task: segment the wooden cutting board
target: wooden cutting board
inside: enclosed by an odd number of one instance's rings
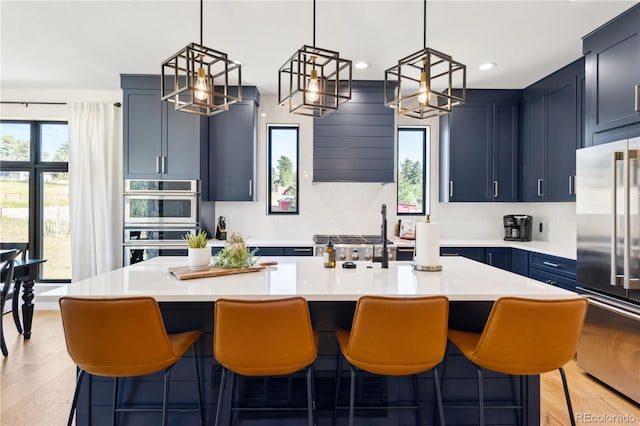
[[[254,272],[260,271],[265,269],[267,265],[259,265],[254,267],[242,268],[229,268],[213,267],[203,270],[192,270],[187,266],[172,267],[168,268],[171,274],[182,280],[229,275],[236,274]]]

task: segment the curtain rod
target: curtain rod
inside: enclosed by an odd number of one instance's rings
[[[38,102],[18,101],[0,101],[0,104],[6,104],[25,105],[23,106],[27,107],[30,105],[67,105],[67,103],[65,102]],[[121,103],[116,101],[113,105],[117,107],[121,107]]]

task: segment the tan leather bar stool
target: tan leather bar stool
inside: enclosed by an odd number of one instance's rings
[[[204,425],[200,381],[195,344],[202,332],[198,330],[188,331],[181,333],[167,334],[157,302],[151,297],[99,299],[64,297],[59,300],[68,353],[80,370],[67,425],[71,426],[76,407],[79,392],[85,372],[95,375],[114,378],[113,425],[117,425],[117,413],[131,411],[162,411],[162,425],[167,425],[169,406],[169,378],[172,367],[177,363],[190,347],[194,347],[194,362],[197,379],[198,395],[198,409],[175,408],[176,411],[200,411],[200,420]],[[162,408],[117,408],[118,378],[147,375],[158,372],[164,370],[164,391]]]
[[[306,368],[307,391],[307,409],[309,426],[313,426],[315,408],[312,365],[317,355],[318,334],[313,331],[307,303],[304,298],[296,297],[283,299],[255,301],[220,299],[216,301],[214,320],[214,356],[223,367],[220,386],[215,425],[219,424],[222,414],[226,377],[228,372],[232,372],[228,392],[232,396],[227,408],[227,414],[231,424],[233,410],[242,410],[241,406],[233,409],[233,399],[234,373],[244,376],[277,376],[288,375]],[[267,407],[263,411],[271,411]]]
[[[553,300],[546,300],[505,297],[497,300],[493,306],[482,334],[449,330],[448,337],[477,368],[478,384],[478,404],[480,425],[484,425],[484,408],[507,408],[520,410],[522,425],[525,405],[484,406],[482,368],[505,374],[521,376],[526,375],[537,375],[558,369],[560,372],[571,423],[575,426],[575,422],[565,374],[562,367],[575,355],[579,338],[589,302],[584,298]],[[469,408],[468,404],[450,407],[461,408]]]
[[[362,296],[357,303],[351,331],[339,330],[336,333],[342,355],[339,359],[336,382],[335,406],[333,418],[334,426],[338,409],[349,409],[349,425],[353,426],[355,409],[416,409],[416,424],[422,424],[419,403],[417,381],[414,377],[415,404],[407,406],[394,405],[385,407],[354,407],[355,391],[355,366],[372,374],[391,376],[415,375],[429,370],[433,371],[440,423],[444,426],[444,419],[442,407],[437,366],[443,359],[447,343],[448,307],[448,300],[445,296],[405,298]],[[343,356],[350,363],[350,400],[349,407],[338,407],[338,400]]]

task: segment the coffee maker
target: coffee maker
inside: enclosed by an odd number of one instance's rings
[[[532,216],[528,215],[504,215],[503,220],[505,235],[504,240],[511,241],[531,241],[532,231]]]

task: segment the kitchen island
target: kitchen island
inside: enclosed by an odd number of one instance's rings
[[[47,292],[38,297],[42,300],[54,300],[64,295],[88,297],[152,296],[159,302],[168,332],[177,332],[195,328],[202,329],[204,333],[198,344],[207,421],[213,422],[220,369],[212,354],[213,309],[215,300],[224,297],[259,299],[301,296],[308,300],[313,324],[320,333],[319,357],[315,364],[319,425],[329,425],[334,392],[337,345],[333,332],[338,328],[350,328],[356,300],[366,294],[407,297],[429,295],[446,295],[450,301],[450,327],[470,331],[481,331],[494,300],[504,296],[544,298],[575,298],[574,293],[461,257],[442,257],[443,270],[439,272],[415,272],[409,262],[390,262],[389,269],[382,269],[378,263],[359,262],[356,269],[325,269],[321,257],[288,257],[267,259],[279,261],[277,265],[261,271],[229,276],[180,281],[168,273],[168,267],[186,265],[186,257],[159,257]],[[271,407],[305,404],[304,377],[260,379],[241,380],[238,398],[243,405],[251,407]],[[485,376],[485,399],[490,402],[505,404],[521,397],[526,401],[525,425],[539,425],[539,377],[533,376],[523,379],[488,372]],[[476,370],[453,346],[449,344],[443,394],[446,403],[473,403],[476,393]],[[102,425],[110,423],[112,380],[94,377],[83,389],[78,410],[78,424]],[[385,405],[387,400],[411,400],[411,380],[404,377],[385,379],[365,374],[359,378],[356,397],[360,404]],[[185,359],[174,368],[171,402],[188,404],[196,399],[192,384],[191,360]],[[135,395],[134,403],[158,401],[161,388],[161,374],[125,381],[127,398]],[[405,411],[373,410],[356,414],[356,424],[397,425],[415,425],[413,413]],[[283,414],[278,418],[251,412],[237,414],[236,425],[299,425],[302,418]],[[424,410],[426,424],[433,424],[434,397],[432,376],[429,372],[420,376],[420,400]],[[477,409],[447,409],[445,415],[448,424],[477,424]],[[487,409],[487,422],[493,424],[517,424],[518,414],[513,410]],[[149,413],[123,415],[122,424],[157,424],[157,415]],[[196,424],[197,418],[185,413],[170,415],[170,424]],[[344,380],[345,388],[340,391],[341,398],[349,393]]]

